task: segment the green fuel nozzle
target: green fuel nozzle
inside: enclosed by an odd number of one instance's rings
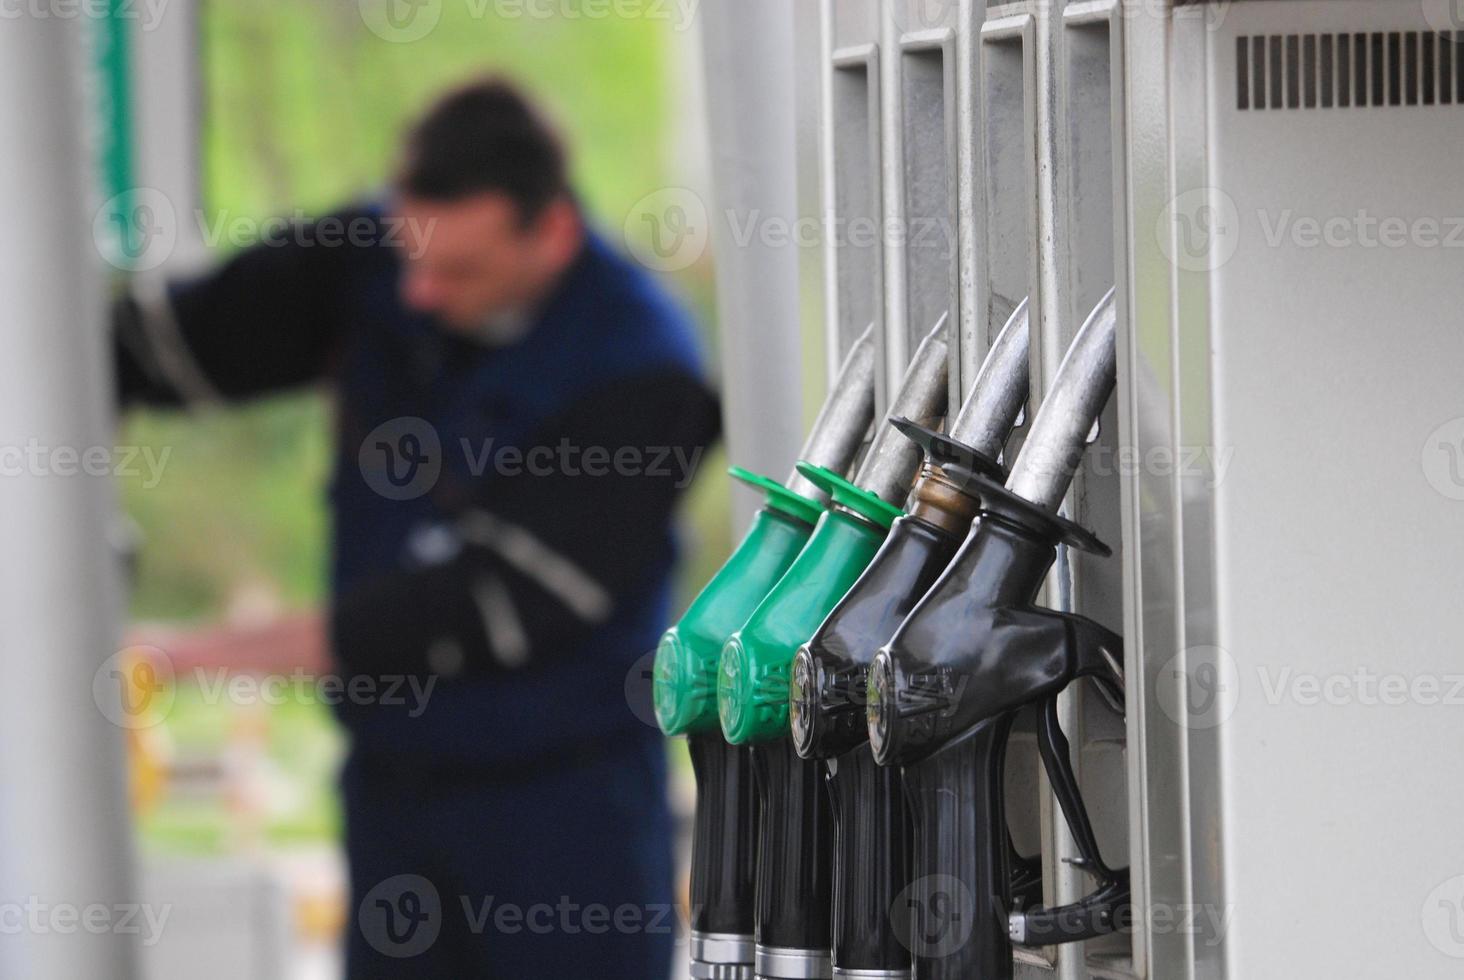
[[[655,661],[653,696],[657,721],[668,736],[717,730],[716,667],[722,644],[782,576],[806,544],[823,509],[816,502],[796,494],[776,482],[735,467],[729,471],[734,478],[767,490],[766,504],[755,514],[748,532],[732,555],[689,607],[682,619],[661,637]]]
[[[921,458],[921,451],[885,420],[853,482],[805,459],[798,468],[802,476],[829,496],[832,507],[822,515],[806,545],[781,578],[722,649],[717,684],[717,703],[723,734],[731,744],[772,741],[788,736],[788,680],[794,654],[864,571],[902,508]],[[947,317],[943,317],[918,348],[889,411],[889,417],[906,417],[934,425],[944,413],[947,391],[948,343]]]
[[[900,510],[826,470],[806,465],[801,470],[807,478],[826,487],[836,506],[824,513],[801,553],[743,626],[727,640],[722,651],[717,699],[724,736],[733,744],[775,739],[787,733],[787,675],[793,652],[809,637],[838,599],[852,586],[874,555]]]
[[[696,597],[678,623],[664,634],[658,646],[654,670],[653,699],[658,722],[667,736],[718,731],[716,696],[717,670],[722,646],[779,580],[803,548],[823,512],[827,495],[795,470],[783,484],[734,466],[730,475],[766,493],[764,505],[757,513],[746,535],[725,564]],[[872,326],[852,345],[799,457],[814,460],[831,471],[845,472],[851,465],[874,414],[874,348]]]

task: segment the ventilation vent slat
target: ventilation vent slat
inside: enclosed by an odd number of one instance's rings
[[[1352,59],[1353,49],[1350,34],[1338,34],[1336,38],[1336,49],[1337,69],[1335,81],[1336,87],[1336,105],[1340,108],[1349,108],[1352,104],[1353,79]]]
[[[1423,107],[1464,104],[1464,32],[1394,31],[1386,32],[1318,34],[1248,35],[1237,38],[1236,53],[1237,108],[1244,111],[1385,107]]]
[[[1438,86],[1439,104],[1453,104],[1453,87],[1450,81],[1454,73],[1453,45],[1448,43],[1447,39],[1440,38],[1437,46]]]
[[[1334,35],[1321,35],[1318,40],[1319,48],[1319,62],[1318,66],[1319,78],[1318,84],[1320,97],[1319,106],[1323,108],[1332,108],[1334,104],[1335,80],[1336,76],[1335,39]]]
[[[1455,104],[1464,104],[1464,35],[1456,35],[1453,45],[1453,64],[1456,81]]]
[[[1436,90],[1437,76],[1435,35],[1424,34],[1420,37],[1421,47],[1419,66],[1419,77],[1421,85],[1422,105],[1436,105]]]

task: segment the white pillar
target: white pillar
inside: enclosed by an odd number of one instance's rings
[[[79,81],[86,74],[77,20],[24,15],[6,20],[0,33],[0,88],[13,96],[0,101],[0,214],[0,334],[6,341],[0,371],[0,653],[0,899],[5,905],[7,933],[19,922],[21,931],[0,940],[0,976],[121,980],[135,976],[133,938],[111,927],[96,935],[87,929],[86,909],[130,902],[131,866],[122,730],[109,722],[93,699],[93,675],[116,648],[119,604],[118,563],[108,538],[114,499],[108,477],[63,476],[71,451],[111,445],[109,367],[105,353],[102,261],[91,234],[97,203],[81,122],[90,112]]]
[[[797,194],[794,11],[787,0],[707,0],[699,13],[705,63],[713,188],[707,211],[711,217],[721,341],[724,419],[732,462],[780,480],[789,474],[805,432],[800,322],[798,246],[757,233],[777,221],[786,231],[799,217]],[[748,492],[736,497],[734,527],[743,527],[760,501]]]

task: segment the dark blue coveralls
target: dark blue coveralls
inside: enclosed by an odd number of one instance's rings
[[[359,232],[333,245],[311,243],[311,225],[297,229],[289,244],[244,251],[212,276],[174,288],[162,314],[130,304],[118,314],[118,372],[124,398],[166,403],[182,400],[178,355],[186,353],[191,380],[231,400],[328,378],[337,398],[338,435],[330,496],[334,518],[332,640],[348,692],[337,710],[353,743],[343,777],[352,896],[347,965],[350,977],[655,980],[668,976],[677,926],[663,744],[644,711],[645,663],[667,621],[675,503],[719,423],[686,316],[642,273],[593,236],[520,342],[495,348],[453,336],[403,307],[398,297],[399,250],[376,208],[333,215]]]

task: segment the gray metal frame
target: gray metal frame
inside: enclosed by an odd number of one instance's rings
[[[887,222],[903,223],[911,197],[907,147],[942,126],[952,148],[958,255],[951,308],[959,327],[950,384],[963,391],[1002,322],[1025,295],[1033,303],[1033,409],[1088,308],[1113,283],[1118,287],[1118,389],[1064,509],[1118,549],[1113,561],[1062,553],[1045,598],[1122,630],[1127,645],[1127,718],[1084,689],[1062,704],[1105,855],[1130,867],[1139,915],[1131,936],[1019,954],[1018,975],[1193,980],[1271,976],[1455,976],[1464,953],[1464,847],[1453,802],[1464,774],[1455,713],[1413,702],[1384,711],[1269,702],[1252,672],[1296,668],[1323,675],[1362,666],[1409,676],[1449,676],[1460,627],[1455,542],[1464,537],[1464,472],[1440,490],[1441,451],[1463,452],[1464,277],[1449,249],[1323,250],[1265,238],[1257,213],[1343,214],[1360,206],[1464,221],[1457,162],[1464,135],[1464,88],[1449,105],[1409,104],[1413,83],[1464,78],[1464,13],[1448,0],[1171,3],[821,0],[798,10],[799,110],[801,192],[829,228],[849,204],[829,186],[849,164],[834,127],[833,74],[858,64],[881,78],[859,138],[878,143],[879,186],[861,199]],[[1307,34],[1402,31],[1401,52],[1430,51],[1428,31],[1449,31],[1453,61],[1422,59],[1393,106],[1239,109],[1237,38],[1260,34],[1309,59]],[[878,298],[887,388],[909,346],[912,285],[939,281],[898,243],[873,264],[832,244],[802,259],[821,287],[802,327],[828,339],[830,358],[857,327],[847,313]],[[1039,773],[1029,733],[1015,733],[1008,790],[1018,843],[1044,853],[1047,902],[1071,900],[1084,886],[1065,830]],[[912,48],[941,55],[942,114],[910,127],[902,64]],[[1223,668],[1241,701],[1224,723],[1207,724],[1189,699],[1204,669]],[[1215,235],[1217,215],[1247,235],[1221,263],[1196,267],[1182,255],[1195,228]],[[1281,82],[1283,95],[1327,78],[1341,63],[1307,60]],[[1386,45],[1366,60],[1392,77],[1397,58]],[[1229,474],[1217,469],[1224,452],[1237,454]]]
[[[1122,85],[1117,52],[1122,39],[1112,3],[1086,3],[1056,10],[1041,2],[992,6],[968,0],[822,0],[818,34],[800,38],[800,61],[818,52],[817,96],[801,98],[800,129],[819,133],[820,198],[825,228],[838,228],[851,198],[844,187],[860,169],[850,158],[867,134],[850,128],[848,72],[878,72],[880,84],[862,90],[877,104],[879,181],[862,203],[875,196],[883,222],[882,276],[869,276],[867,260],[831,235],[820,257],[825,283],[822,328],[835,343],[858,328],[847,312],[875,294],[882,300],[883,395],[898,375],[933,309],[949,309],[957,325],[950,375],[955,398],[974,378],[993,337],[1023,298],[1030,295],[1033,311],[1032,413],[1085,314],[1117,279],[1119,140],[1115,139]],[[1128,795],[1123,722],[1105,703],[1077,692],[1063,701],[1064,721],[1082,751],[1080,764],[1106,853],[1121,860],[1128,849]],[[1075,851],[1041,774],[1031,733],[1016,733],[1010,780],[1014,828],[1024,849],[1044,854],[1049,901],[1071,900],[1084,888],[1084,876],[1065,862]],[[1047,588],[1050,603],[1094,616],[1114,628],[1122,628],[1121,557],[1101,562],[1063,552]],[[1020,975],[1132,976],[1132,953],[1124,941],[1111,939],[1076,948],[1021,953]],[[1064,509],[1121,548],[1119,488],[1116,472],[1090,465],[1080,475]],[[1101,426],[1101,448],[1110,461],[1117,452],[1117,412],[1111,405]],[[935,226],[936,244],[923,230]]]

